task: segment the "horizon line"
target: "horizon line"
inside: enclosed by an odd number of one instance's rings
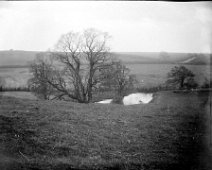
[[[196,54],[212,54],[212,52],[184,52],[168,51],[163,50],[161,51],[109,51],[109,53],[181,53]],[[0,52],[7,51],[15,51],[30,52],[52,52],[54,51],[43,50],[45,51],[37,50],[25,50],[19,49],[21,50],[17,49],[10,49],[8,50],[0,50]]]

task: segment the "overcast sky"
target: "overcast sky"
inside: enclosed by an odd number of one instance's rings
[[[7,50],[11,49],[18,50],[23,50],[44,51],[48,49],[52,49],[62,34],[72,31],[83,31],[84,29],[92,27],[109,33],[112,37],[110,41],[111,51],[136,52],[146,52],[150,51],[155,52],[165,51],[170,52],[210,52],[212,33],[212,6],[211,2],[187,2],[183,3],[163,2],[137,2],[124,1],[120,2],[112,1],[107,2],[103,1],[100,2],[96,1],[61,1],[54,2],[44,1],[37,2],[33,1],[11,2],[0,1],[0,50]]]

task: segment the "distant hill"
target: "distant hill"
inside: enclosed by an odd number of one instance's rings
[[[35,57],[38,52],[32,51],[22,51],[10,50],[8,51],[0,51],[0,66],[19,66],[28,65],[28,62],[32,61]]]
[[[121,60],[125,63],[148,64],[188,64],[201,65],[210,64],[210,55],[208,54],[187,53],[178,53],[158,52],[113,52],[112,55],[117,58]],[[0,51],[0,66],[7,67],[5,66],[17,67],[15,66],[20,67],[29,65],[29,62],[33,60],[38,52],[39,51],[24,51],[10,50],[8,51]]]

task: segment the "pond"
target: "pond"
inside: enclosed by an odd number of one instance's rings
[[[124,106],[125,105],[129,105],[142,104],[146,104],[150,102],[153,98],[153,93],[133,93],[131,94],[127,95],[129,96],[124,96],[122,100]],[[113,99],[107,99],[103,100],[95,103],[105,104],[109,104],[113,102]]]

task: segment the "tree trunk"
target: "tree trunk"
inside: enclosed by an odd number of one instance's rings
[[[87,101],[90,102],[92,99],[92,78],[89,78],[88,85],[88,91],[87,95],[88,93],[88,97]]]
[[[89,76],[87,87],[87,93],[88,97],[87,102],[89,103],[92,99],[92,91],[93,83],[94,69],[93,70],[94,65],[93,61],[90,61],[90,65]]]
[[[182,78],[180,84],[180,88],[181,90],[184,86],[184,78]]]

